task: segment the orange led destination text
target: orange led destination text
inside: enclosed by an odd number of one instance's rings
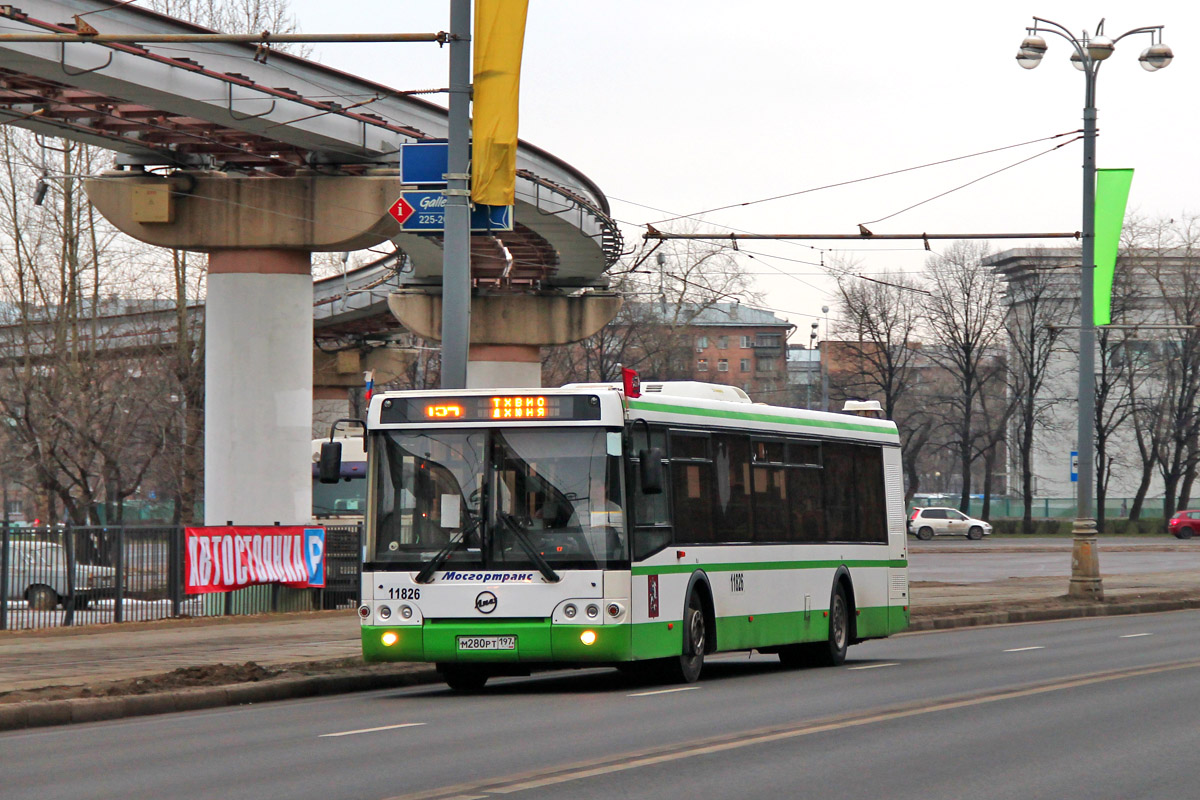
[[[427,406],[426,405],[425,412],[427,418],[461,418],[463,415],[463,406],[455,404],[436,404]]]
[[[543,396],[521,397],[492,397],[490,415],[492,419],[543,418],[547,417],[547,398]]]

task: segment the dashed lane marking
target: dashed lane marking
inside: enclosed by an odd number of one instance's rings
[[[1123,635],[1118,638],[1124,639],[1135,638],[1151,636],[1154,634],[1147,632],[1145,633],[1139,633]]]
[[[856,666],[847,668],[849,671],[866,670],[898,666],[900,662],[889,662],[885,663],[873,664]]]
[[[422,722],[412,722],[362,729],[322,734],[318,738],[329,738],[384,731],[421,726],[427,724]]]
[[[1043,646],[1028,646],[1030,647],[1013,648],[1004,650],[1003,652],[1008,653],[1012,653],[1033,651],[1045,649]]]
[[[666,694],[693,690],[701,688],[697,686],[689,686],[685,687],[679,687],[667,689],[655,690],[634,693],[626,695],[630,697],[641,697]]]

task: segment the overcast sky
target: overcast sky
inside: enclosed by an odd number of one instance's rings
[[[1106,13],[1105,34],[1114,37],[1135,26],[1165,25],[1164,40],[1177,54],[1169,68],[1148,74],[1136,61],[1151,39],[1144,35],[1127,38],[1099,72],[1098,167],[1135,167],[1129,211],[1156,218],[1200,213],[1196,86],[1200,86],[1200,7],[1194,0],[1090,2],[832,2],[668,0],[531,0],[522,69],[520,136],[573,163],[606,193],[629,241],[640,237],[646,222],[818,187],[1071,132],[1081,127],[1085,77],[1069,65],[1070,44],[1050,35],[1044,64],[1031,72],[1018,67],[1014,57],[1033,14],[1091,33]],[[943,166],[705,215],[706,223],[751,232],[854,233],[863,221],[876,233],[1077,231],[1080,227],[1082,142],[1077,142],[882,222],[871,222],[1072,139],[1063,137]],[[743,248],[761,256],[743,262],[770,306],[805,331],[824,303],[832,306],[832,283],[817,265],[837,254],[857,261],[856,271],[920,270],[927,255],[919,243],[757,243]],[[448,29],[448,2],[291,0],[301,28],[308,33],[368,31],[424,32]],[[319,45],[315,57],[332,66],[403,90],[446,86],[447,52],[424,44]],[[994,250],[1038,243],[994,242]]]

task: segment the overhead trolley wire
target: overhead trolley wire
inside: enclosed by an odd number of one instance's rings
[[[985,179],[1051,153],[1083,138],[1077,137],[1066,142],[1061,143],[1047,150],[988,173],[958,186],[914,204],[881,218],[860,223],[860,225],[868,225],[887,220],[899,215],[905,212],[970,186]]]
[[[891,176],[930,167],[942,165],[968,159],[1081,133],[1078,129],[1015,144],[995,148],[966,155],[945,159],[868,176],[805,189],[764,198],[726,205],[688,214],[675,216],[652,222],[651,224],[658,225],[677,220],[695,217],[714,212],[753,205],[797,196],[826,189],[840,187]]]

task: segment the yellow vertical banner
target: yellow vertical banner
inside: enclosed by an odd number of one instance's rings
[[[528,0],[476,0],[474,36],[474,77],[472,139],[471,199],[474,203],[501,206],[514,205],[520,71]]]

